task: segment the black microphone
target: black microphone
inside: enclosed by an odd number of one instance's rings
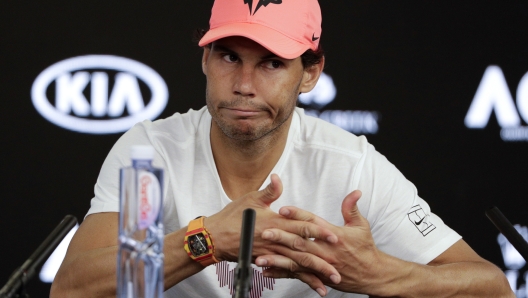
[[[525,240],[502,213],[498,208],[494,206],[486,211],[487,216],[493,223],[497,228],[515,248],[521,255],[525,260],[528,260],[528,244]]]
[[[234,282],[235,286],[233,296],[235,298],[247,298],[252,285],[252,277],[253,273],[251,265],[255,222],[256,214],[255,210],[249,208],[244,210],[243,215],[241,234],[238,264],[234,273],[235,277]]]
[[[0,298],[6,298],[15,297],[19,295],[26,296],[26,293],[19,293],[24,291],[24,287],[27,283],[35,274],[35,269],[41,265],[51,254],[69,232],[77,223],[77,219],[71,215],[67,215],[61,222],[48,236],[26,261],[23,264],[20,268],[16,269],[14,273],[10,277],[8,281],[0,290]]]

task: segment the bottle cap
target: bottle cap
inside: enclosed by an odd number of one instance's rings
[[[133,145],[130,151],[131,159],[136,160],[153,160],[155,151],[153,147],[149,145]]]

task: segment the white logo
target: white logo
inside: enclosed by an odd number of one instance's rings
[[[513,291],[515,292],[517,297],[528,297],[528,293],[526,285],[518,285],[518,279],[520,274],[520,270],[525,266],[526,262],[520,254],[514,247],[507,239],[503,234],[499,234],[497,240],[500,246],[505,266],[508,270],[505,271],[505,274]],[[524,239],[528,241],[528,228],[517,224],[514,227]],[[525,273],[524,278],[526,282],[527,278]]]
[[[33,84],[31,92],[33,104],[39,113],[47,120],[61,127],[75,131],[86,133],[99,134],[116,133],[126,131],[135,124],[146,119],[154,120],[164,109],[168,100],[168,89],[162,77],[149,67],[139,62],[121,57],[106,55],[91,55],[76,57],[61,61],[49,67],[38,76]],[[140,87],[138,79],[145,83],[150,90],[151,97],[146,106]],[[109,76],[107,72],[101,70],[117,71],[114,84],[109,97]],[[47,96],[48,89],[55,81],[55,106],[53,106]],[[83,93],[90,83],[90,102]],[[126,117],[121,117],[125,112],[125,108],[128,113]],[[104,117],[111,119],[92,119]],[[87,70],[93,70],[92,74]]]
[[[65,257],[67,250],[72,238],[77,230],[79,226],[77,223],[63,239],[53,252],[48,259],[44,264],[41,269],[39,276],[42,281],[46,283],[51,283],[54,279],[58,270],[62,263]]]
[[[313,90],[307,93],[299,94],[299,101],[303,104],[308,106],[312,105],[317,108],[321,108],[325,106],[334,100],[336,96],[337,90],[331,77],[323,72],[320,76],[319,80]]]
[[[502,128],[501,133],[501,138],[506,141],[528,141],[528,127],[521,126],[521,120],[519,114],[525,122],[528,122],[528,73],[523,76],[519,83],[516,94],[517,104],[517,110],[503,73],[500,67],[491,65],[487,68],[484,74],[471,105],[465,118],[465,125],[469,128],[480,129],[485,128],[493,112],[495,112],[497,121]]]
[[[511,270],[517,270],[522,268],[525,266],[526,262],[520,254],[514,247],[506,238],[503,234],[499,234],[497,239],[500,246],[503,257],[504,263],[507,268]],[[528,240],[528,228],[524,226],[521,226],[516,223],[515,228],[525,240]]]
[[[378,130],[378,113],[370,111],[335,110],[329,110],[319,111],[325,106],[332,102],[335,99],[337,92],[333,79],[328,75],[323,72],[320,77],[314,89],[307,93],[299,94],[299,102],[311,108],[304,110],[306,114],[326,121],[338,126],[347,131],[358,134],[375,134]]]

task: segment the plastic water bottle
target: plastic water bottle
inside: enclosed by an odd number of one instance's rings
[[[117,298],[133,298],[137,297],[152,298],[162,298],[164,286],[163,271],[163,246],[162,195],[163,169],[153,168],[152,163],[154,155],[154,148],[150,146],[132,146],[131,151],[132,166],[120,169],[120,201],[119,224],[119,247],[117,265]]]

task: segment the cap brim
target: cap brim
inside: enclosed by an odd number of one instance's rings
[[[285,59],[293,59],[298,57],[303,54],[306,50],[310,49],[310,46],[297,41],[290,38],[281,33],[270,28],[256,23],[234,23],[232,24],[228,24],[209,30],[202,38],[199,43],[199,46],[204,46],[222,38],[233,36],[240,36],[248,38],[258,43],[273,53]]]

